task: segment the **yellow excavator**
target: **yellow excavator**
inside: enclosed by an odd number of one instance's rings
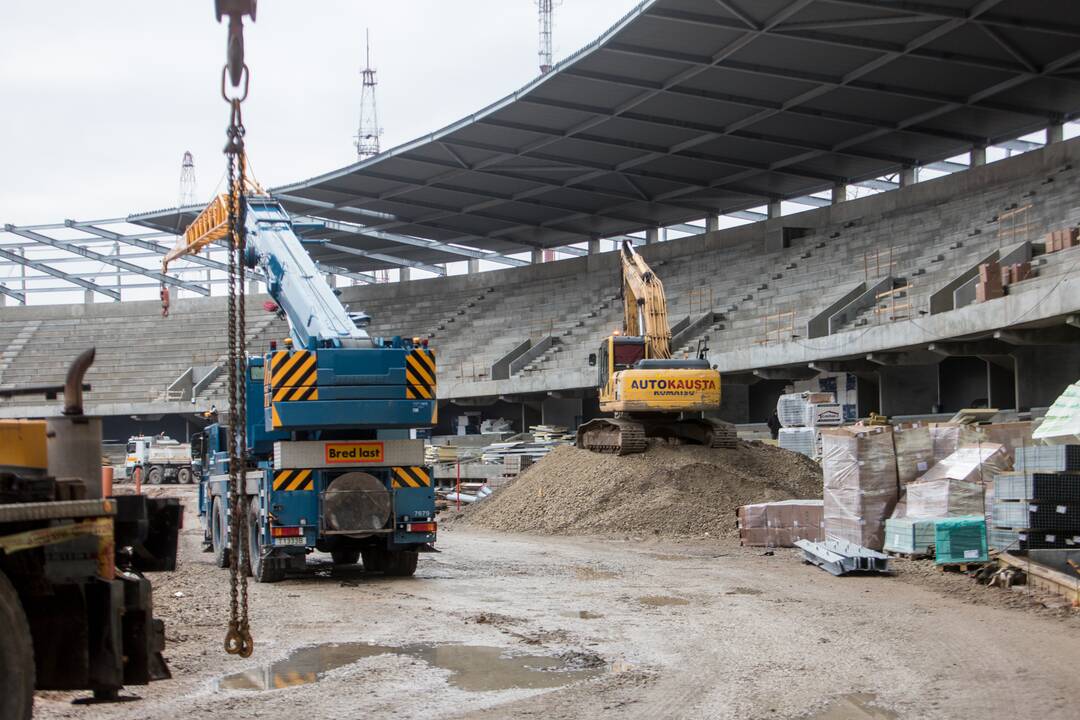
[[[734,426],[706,418],[701,413],[719,410],[721,393],[719,372],[711,367],[702,349],[697,358],[673,359],[670,346],[671,336],[663,284],[629,242],[624,242],[621,249],[624,309],[623,331],[614,333],[603,340],[598,354],[589,356],[590,364],[597,366],[600,410],[614,415],[589,421],[578,427],[576,443],[579,448],[621,455],[644,452],[649,437],[713,447],[733,447],[735,443]]]

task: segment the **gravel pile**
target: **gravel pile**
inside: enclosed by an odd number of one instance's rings
[[[687,537],[736,535],[735,512],[741,504],[796,498],[821,498],[822,478],[820,467],[804,456],[764,444],[740,442],[737,449],[713,449],[696,446],[676,447],[652,440],[646,452],[621,457],[580,450],[574,447],[559,447],[489,499],[469,507],[459,521],[487,529],[555,534],[621,533]]]

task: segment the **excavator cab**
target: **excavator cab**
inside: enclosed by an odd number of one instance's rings
[[[599,360],[596,364],[598,368],[598,387],[602,390],[608,386],[608,382],[615,372],[633,367],[637,362],[646,358],[646,346],[644,338],[636,336],[611,335],[604,339],[598,354]]]

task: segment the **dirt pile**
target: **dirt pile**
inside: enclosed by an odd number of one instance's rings
[[[742,504],[794,498],[821,498],[822,478],[820,466],[802,455],[759,443],[739,443],[737,449],[713,449],[695,446],[673,447],[661,442],[651,442],[646,452],[622,457],[589,452],[572,447],[559,447],[489,499],[468,508],[460,521],[488,529],[556,534],[619,533],[694,537],[735,535],[735,510]]]

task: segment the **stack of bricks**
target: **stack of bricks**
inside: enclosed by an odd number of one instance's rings
[[[1033,276],[1030,262],[1026,261],[1024,262],[1011,264],[1001,268],[1001,281],[1004,286],[1023,281]]]
[[[979,264],[979,279],[976,289],[976,302],[980,303],[1003,297],[1004,293],[1002,281],[1003,276],[1000,264],[996,261]]]
[[[1056,230],[1049,233],[1046,238],[1046,252],[1048,253],[1068,249],[1080,245],[1078,238],[1080,231],[1075,227],[1062,230]]]

